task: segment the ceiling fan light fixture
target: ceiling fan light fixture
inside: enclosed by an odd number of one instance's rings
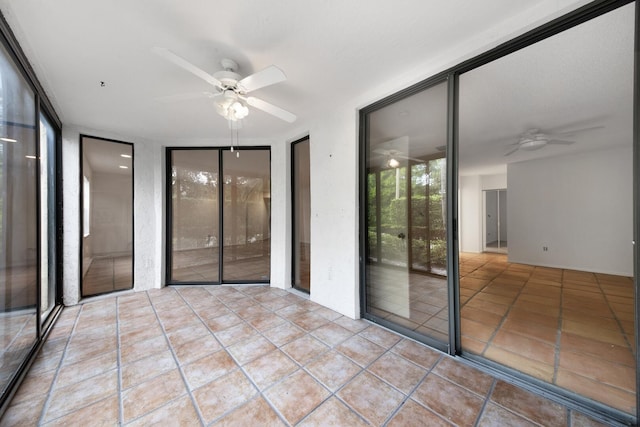
[[[390,158],[387,163],[387,166],[391,168],[397,168],[400,166],[400,162],[394,158]]]
[[[238,121],[248,116],[249,110],[242,100],[240,100],[235,92],[227,90],[219,100],[215,102],[215,107],[217,112],[226,119],[230,121]]]

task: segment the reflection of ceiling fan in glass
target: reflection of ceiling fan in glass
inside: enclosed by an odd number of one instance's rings
[[[563,137],[570,137],[577,133],[602,128],[603,126],[587,127],[570,131],[557,133],[547,133],[535,128],[530,129],[520,135],[517,142],[510,144],[511,148],[503,156],[508,156],[519,150],[528,151],[533,151],[538,150],[548,145],[569,145],[575,143],[576,141],[561,139]]]
[[[262,70],[243,78],[237,72],[238,66],[233,60],[225,59],[221,61],[223,69],[211,75],[167,49],[157,47],[152,50],[163,58],[190,72],[210,84],[216,89],[215,93],[206,92],[202,94],[213,99],[216,110],[220,115],[231,122],[235,122],[246,117],[249,112],[248,106],[254,107],[283,120],[291,124],[298,118],[292,113],[258,98],[251,96],[247,96],[248,93],[286,80],[285,74],[277,67],[272,65]]]

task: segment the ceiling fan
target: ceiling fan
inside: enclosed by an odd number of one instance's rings
[[[566,132],[554,133],[547,133],[535,128],[530,129],[520,135],[517,142],[510,144],[512,147],[503,156],[508,156],[519,150],[528,151],[533,151],[538,150],[548,145],[569,145],[575,143],[576,141],[561,139],[563,137],[571,136],[576,133],[601,128],[604,126],[587,127]]]
[[[424,163],[426,162],[422,159],[406,156],[397,150],[376,148],[373,152],[385,158],[383,166],[387,167],[396,168],[400,166],[400,160],[409,160],[420,163]]]
[[[204,80],[215,88],[215,93],[203,93],[213,99],[216,110],[223,117],[231,122],[235,122],[247,116],[249,111],[248,106],[254,107],[292,124],[298,118],[294,114],[261,99],[246,95],[254,91],[286,80],[286,76],[282,70],[273,65],[243,78],[237,72],[238,67],[237,63],[229,59],[221,59],[222,70],[211,74],[204,71],[166,48],[156,47],[152,49],[156,54]]]

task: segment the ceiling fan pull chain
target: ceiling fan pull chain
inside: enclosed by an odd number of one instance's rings
[[[239,142],[238,127],[236,127],[236,146],[237,148],[236,157],[239,158]]]

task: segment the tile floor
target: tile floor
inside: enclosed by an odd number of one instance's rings
[[[1,426],[62,425],[172,425],[245,425],[355,426],[362,425],[559,426],[592,426],[603,425],[583,415],[476,370],[455,359],[362,320],[352,320],[294,294],[264,286],[211,286],[203,287],[175,287],[103,298],[64,310],[29,373],[0,422]]]
[[[463,349],[610,406],[628,413],[635,412],[634,298],[632,278],[564,269],[545,268],[508,262],[505,254],[486,253],[480,254],[460,253],[461,332]],[[445,278],[412,273],[396,268],[386,268],[372,264],[367,267],[370,283],[368,290],[369,312],[403,326],[444,342],[448,341],[447,283]]]
[[[629,413],[635,412],[634,299],[632,278],[563,269],[545,268],[507,262],[506,254],[460,254],[461,331],[463,348],[548,382]]]

